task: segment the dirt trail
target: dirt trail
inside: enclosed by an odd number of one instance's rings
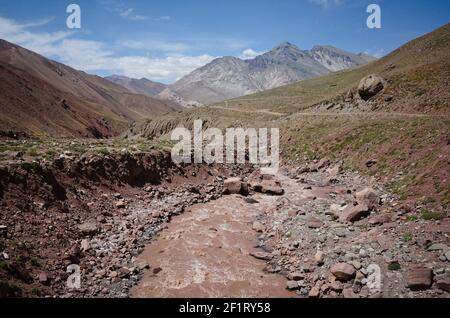
[[[301,116],[324,117],[332,117],[363,116],[367,117],[372,116],[383,117],[396,117],[419,118],[450,118],[450,115],[440,114],[423,114],[413,113],[391,112],[376,112],[370,111],[360,112],[354,111],[356,112],[297,112],[290,114],[272,111],[268,109],[252,110],[246,110],[228,107],[223,107],[215,106],[214,109],[218,109],[238,112],[245,113],[253,113],[266,114],[276,116],[286,116],[290,115],[295,116]]]
[[[283,276],[265,272],[266,261],[257,259],[251,256],[251,252],[262,252],[258,247],[257,233],[252,229],[253,223],[261,213],[275,208],[281,197],[256,194],[253,198],[259,202],[252,204],[248,203],[240,196],[224,196],[218,200],[193,206],[183,215],[175,218],[168,227],[155,242],[149,245],[141,256],[152,266],[152,270],[146,273],[142,281],[130,294],[134,297],[292,297],[296,295],[286,290],[286,280]],[[299,190],[299,185],[292,180],[282,177],[284,183],[291,192]]]

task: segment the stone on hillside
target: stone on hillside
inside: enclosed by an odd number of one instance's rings
[[[365,188],[355,194],[357,202],[360,204],[364,204],[368,206],[370,210],[377,206],[380,202],[380,198],[376,191],[371,188]]]
[[[288,275],[288,279],[292,280],[293,281],[299,281],[304,279],[305,277],[305,275],[303,273],[299,272],[293,272]]]
[[[330,271],[338,280],[345,282],[350,280],[354,278],[356,274],[356,270],[355,269],[352,265],[345,263],[338,263],[334,265],[333,265]]]
[[[306,220],[306,224],[309,228],[314,229],[320,228],[325,225],[324,224],[322,221],[312,216],[309,216]]]
[[[252,187],[255,192],[258,192],[271,195],[283,195],[284,191],[279,182],[274,180],[263,180],[262,182],[256,183],[253,184]]]
[[[358,92],[360,97],[364,100],[368,100],[372,97],[376,95],[384,89],[385,85],[385,80],[381,77],[377,75],[372,74],[363,78],[360,82],[358,86]]]
[[[250,255],[251,256],[257,259],[268,261],[272,260],[273,256],[269,253],[265,252],[251,252]]]
[[[437,280],[436,286],[440,289],[450,293],[450,277],[448,276],[441,278]]]
[[[92,236],[98,233],[98,228],[96,224],[91,222],[86,222],[78,226],[79,229],[82,234],[88,236]]]
[[[446,253],[444,254],[448,262],[449,260],[450,262],[450,250],[446,251],[448,252],[444,252]]]
[[[347,288],[345,289],[344,289],[342,293],[344,298],[347,299],[353,299],[358,298],[360,297],[356,294],[354,292],[352,288]]]
[[[297,281],[288,281],[287,284],[286,288],[289,290],[294,291],[292,290],[297,290],[299,289],[299,285]]]
[[[126,203],[124,199],[119,199],[121,200],[118,200],[115,204],[116,207],[120,209],[122,209],[126,208]]]
[[[406,275],[405,280],[406,278],[407,287],[412,290],[415,291],[425,290],[430,288],[433,282],[433,273],[432,269],[423,267],[418,267],[410,270]]]
[[[310,171],[312,172],[316,172],[320,170],[329,166],[330,165],[330,161],[327,159],[321,159],[320,161],[316,163],[311,165],[310,167]]]
[[[139,259],[134,262],[134,266],[138,268],[140,270],[149,269],[150,267],[147,261]]]
[[[255,230],[257,232],[261,233],[265,231],[265,227],[261,222],[257,221],[256,220],[253,224],[253,230]]]
[[[324,262],[325,254],[321,251],[317,251],[317,253],[315,255],[315,260],[317,264],[318,265],[320,266],[324,264]]]
[[[83,239],[80,244],[81,248],[82,253],[83,252],[87,252],[90,248],[90,244],[89,240],[85,239]]]
[[[355,222],[367,216],[370,212],[370,208],[365,204],[359,204],[355,206],[350,205],[347,207],[340,213],[339,218],[341,222]]]
[[[39,274],[38,279],[39,283],[46,285],[49,283],[49,279],[47,274],[43,272]]]
[[[444,251],[444,252],[448,250],[449,249],[448,246],[442,243],[436,243],[431,245],[426,249],[429,251]]]
[[[311,289],[308,295],[309,298],[318,298],[320,295],[320,291],[322,286],[320,282],[317,282],[315,286]]]
[[[248,185],[241,180],[241,178],[235,177],[234,178],[230,178],[224,181],[224,194],[237,194],[248,195]]]

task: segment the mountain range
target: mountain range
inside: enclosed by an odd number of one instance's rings
[[[354,54],[329,46],[316,46],[310,51],[301,50],[296,46],[286,41],[268,52],[249,60],[244,60],[234,57],[225,57],[217,59],[185,76],[169,87],[174,93],[187,100],[194,100],[204,104],[209,104],[274,88],[302,80],[361,65],[374,60],[374,58],[364,54]]]
[[[112,75],[104,78],[116,84],[123,86],[133,93],[146,95],[149,96],[153,96],[157,95],[166,89],[168,85],[161,83],[152,81],[146,78],[136,79],[118,75]]]
[[[115,84],[101,77],[87,74],[62,64],[43,57],[33,52],[3,40],[0,40],[0,105],[0,126],[3,131],[10,130],[24,132],[31,135],[47,135],[65,137],[110,137],[118,134],[128,127],[129,123],[147,118],[153,115],[178,110],[180,106],[172,102],[154,98],[131,91],[123,86]]]
[[[183,107],[196,107],[277,87],[305,79],[356,66],[370,62],[373,58],[364,54],[353,54],[328,46],[315,46],[311,51],[302,51],[294,45],[286,42],[266,53],[249,60],[244,60],[234,57],[219,58],[187,75],[172,85],[158,83],[144,78],[136,79],[115,75],[104,78],[79,71],[60,63],[48,59],[26,49],[0,39],[0,111],[2,115],[0,121],[1,131],[18,131],[33,135],[46,135],[66,137],[110,137],[122,133],[132,121],[140,121],[158,114],[179,110]]]
[[[116,83],[122,85],[133,91],[157,97],[164,100],[171,100],[185,107],[205,105],[270,89],[293,83],[302,80],[362,65],[375,60],[375,58],[363,53],[355,54],[330,46],[315,46],[310,50],[302,50],[288,42],[284,42],[268,52],[251,59],[244,60],[236,57],[224,57],[215,59],[210,63],[195,70],[171,85],[166,85],[150,81],[146,79],[132,79],[127,77],[114,75],[106,78]]]

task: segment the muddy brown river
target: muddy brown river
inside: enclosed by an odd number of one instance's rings
[[[144,252],[140,257],[144,259],[151,265],[151,269],[146,272],[141,282],[131,292],[131,297],[163,297],[170,298],[185,297],[189,298],[220,297],[230,298],[235,297],[253,298],[262,297],[292,297],[296,295],[286,290],[286,279],[280,275],[268,273],[264,271],[266,265],[265,261],[254,258],[249,253],[260,251],[257,247],[257,234],[252,228],[253,221],[263,210],[274,206],[280,198],[262,195],[253,196],[259,203],[251,205],[238,196],[226,196],[212,202],[193,206],[182,215],[175,217],[166,229],[162,231],[155,241],[147,246]]]

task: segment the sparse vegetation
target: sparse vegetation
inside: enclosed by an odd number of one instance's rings
[[[425,209],[424,208],[421,212],[421,218],[424,220],[441,220],[445,218],[446,216],[444,212],[436,212]]]
[[[30,260],[30,264],[34,267],[40,267],[41,265],[39,261],[36,257],[32,257]]]
[[[410,233],[405,233],[403,236],[403,241],[408,242],[412,241],[413,239],[413,235]]]
[[[399,263],[397,262],[391,262],[390,264],[389,262],[388,269],[388,270],[393,271],[397,271],[401,269],[401,267]]]

